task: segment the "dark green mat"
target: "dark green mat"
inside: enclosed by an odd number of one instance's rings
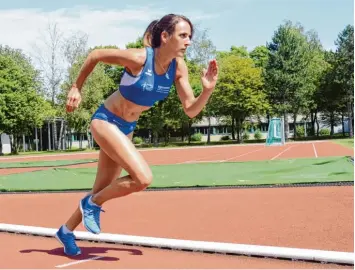
[[[354,167],[347,157],[333,157],[332,158],[302,159],[228,163],[206,163],[152,166],[154,177],[153,184],[148,188],[196,187],[219,186],[280,184],[313,183],[348,181],[353,181]],[[86,190],[91,188],[95,178],[96,168],[79,168],[75,169],[63,168],[55,169],[10,175],[0,176],[0,191],[49,191],[72,190]],[[126,175],[125,170],[122,174]]]

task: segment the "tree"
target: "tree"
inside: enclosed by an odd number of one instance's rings
[[[166,113],[165,123],[167,123],[167,127],[175,128],[179,122],[182,133],[182,141],[185,135],[187,130],[188,142],[189,144],[191,141],[191,128],[193,124],[201,120],[204,114],[205,116],[207,111],[203,111],[194,118],[189,118],[184,111],[180,100],[177,93],[175,85],[173,85],[170,93],[168,97],[164,102],[164,106]],[[189,73],[189,80],[194,96],[198,96],[202,91],[201,78],[201,67],[195,63],[186,59],[185,59]]]
[[[186,57],[186,59],[202,67],[207,67],[208,65],[209,60],[212,60],[216,55],[216,48],[212,41],[209,37],[207,29],[201,29],[197,26],[195,26],[195,28],[193,40],[191,44],[187,50]]]
[[[38,73],[31,64],[28,58],[19,50],[13,50],[7,46],[6,50],[1,50],[0,55],[0,131],[13,135],[13,143],[11,143],[11,149],[12,153],[17,153],[19,149],[18,136],[22,134],[29,134],[33,127],[41,127],[45,118],[53,114],[50,106],[43,97],[37,93],[37,89],[40,85],[37,76]]]
[[[200,75],[202,68],[207,68],[208,64],[211,59],[215,58],[217,53],[216,48],[212,41],[209,37],[207,29],[202,29],[197,26],[195,28],[195,32],[191,46],[188,49],[186,57],[186,61],[188,66],[191,79],[191,84],[195,95],[199,95],[202,91],[200,79]],[[207,117],[208,121],[207,138],[207,143],[210,143],[211,124],[211,117],[215,115],[212,99],[212,97],[198,117],[190,119],[184,115],[179,119],[183,119],[182,126],[186,122],[188,122],[189,131],[192,124],[202,119],[203,116]],[[190,131],[189,133],[189,142],[190,140]]]
[[[335,74],[336,66],[336,62],[335,53],[331,51],[325,51],[325,59],[326,61],[324,70],[320,81],[320,85],[318,89],[315,93],[315,97],[316,113],[320,110],[323,114],[321,120],[328,123],[331,128],[331,136],[334,132],[334,126],[336,123],[336,114],[340,109],[342,105],[341,102],[342,97],[341,92],[341,88],[340,84],[336,82],[336,72]],[[316,116],[317,126],[317,136],[319,133],[319,124]]]
[[[336,80],[341,84],[342,90],[344,93],[345,100],[347,107],[349,121],[350,137],[353,137],[353,117],[354,95],[354,38],[354,27],[351,25],[347,25],[339,34],[337,39],[335,43],[337,46],[336,53],[337,65],[336,74],[337,72]]]
[[[284,25],[280,25],[273,37],[271,42],[267,45],[270,53],[268,64],[266,65],[265,80],[266,88],[270,104],[272,104],[273,114],[281,116],[284,115],[285,121],[285,137],[288,138],[288,123],[287,114],[292,113],[295,126],[298,113],[307,111],[312,102],[312,95],[316,88],[316,84],[321,72],[318,66],[321,61],[314,62],[319,56],[317,44],[314,34],[306,35],[302,26],[298,24],[294,25],[288,20]],[[293,135],[296,136],[296,131]]]
[[[249,55],[251,59],[253,59],[255,66],[260,68],[265,69],[266,66],[268,62],[269,56],[269,52],[267,47],[265,46],[257,46],[251,51]]]
[[[248,58],[244,58],[231,54],[228,56],[224,56],[220,61],[220,73],[219,78],[214,95],[215,102],[219,105],[217,110],[219,115],[230,116],[232,120],[232,127],[236,125],[238,143],[240,141],[240,137],[245,119],[250,116],[264,114],[269,106],[266,100],[266,96],[263,90],[263,84],[261,74],[261,69],[255,67],[252,59]]]
[[[73,67],[74,63],[78,61],[82,55],[83,55],[87,52],[87,48],[88,34],[79,31],[73,33],[68,37],[65,38],[63,43],[62,44],[61,49],[66,60],[68,64],[68,68]]]
[[[58,96],[60,93],[60,86],[64,77],[65,70],[64,65],[64,61],[62,49],[63,47],[63,34],[60,30],[57,23],[48,23],[45,32],[40,33],[41,36],[33,46],[35,52],[34,56],[37,60],[41,73],[41,78],[43,86],[43,93],[47,99],[51,101],[52,108],[58,108],[57,104],[58,102]],[[54,144],[53,146],[54,150],[59,149],[59,145],[61,141],[63,124],[60,129],[59,139],[57,132],[57,125],[53,123],[53,132]]]
[[[91,117],[97,109],[104,101],[107,94],[114,86],[114,82],[105,72],[105,64],[101,63],[98,63],[95,68],[85,82],[82,88],[82,100],[78,109],[70,113],[66,113],[66,118],[68,121],[70,127],[81,134],[86,133],[89,139],[89,128]],[[68,79],[62,84],[61,107],[65,110],[66,99],[69,89],[70,91],[72,79],[77,77],[86,58],[87,54],[80,56],[71,68]]]
[[[216,54],[218,59],[221,59],[230,55],[234,55],[243,58],[248,58],[249,56],[249,54],[247,50],[247,47],[243,46],[239,46],[239,47],[232,45],[229,51],[218,51]]]
[[[40,33],[41,37],[37,39],[37,42],[33,46],[35,51],[34,58],[37,60],[41,74],[43,84],[44,88],[44,93],[47,98],[51,100],[53,107],[57,101],[57,97],[64,74],[64,63],[61,50],[62,46],[63,38],[63,34],[60,30],[57,23],[48,23],[46,29],[45,33]]]

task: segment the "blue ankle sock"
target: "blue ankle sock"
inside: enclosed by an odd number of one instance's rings
[[[90,197],[88,201],[89,204],[93,206],[97,206],[100,207],[92,201],[92,197]]]
[[[64,234],[72,233],[73,232],[69,230],[66,225],[63,225],[63,230]]]

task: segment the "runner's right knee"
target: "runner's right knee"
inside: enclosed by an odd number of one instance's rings
[[[134,186],[135,192],[137,192],[145,189],[151,184],[153,179],[153,175],[151,169],[148,167],[144,169],[139,169],[134,171],[130,174],[132,178],[132,182],[133,180],[135,184]]]

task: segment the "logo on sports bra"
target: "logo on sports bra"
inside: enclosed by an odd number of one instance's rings
[[[153,89],[153,85],[146,82],[145,81],[142,85],[143,91],[152,91]]]
[[[147,69],[148,70],[144,73],[147,74],[145,75],[152,76],[152,70],[151,69]]]
[[[159,85],[157,88],[157,92],[164,93],[168,93],[169,92],[171,87],[161,86]]]

